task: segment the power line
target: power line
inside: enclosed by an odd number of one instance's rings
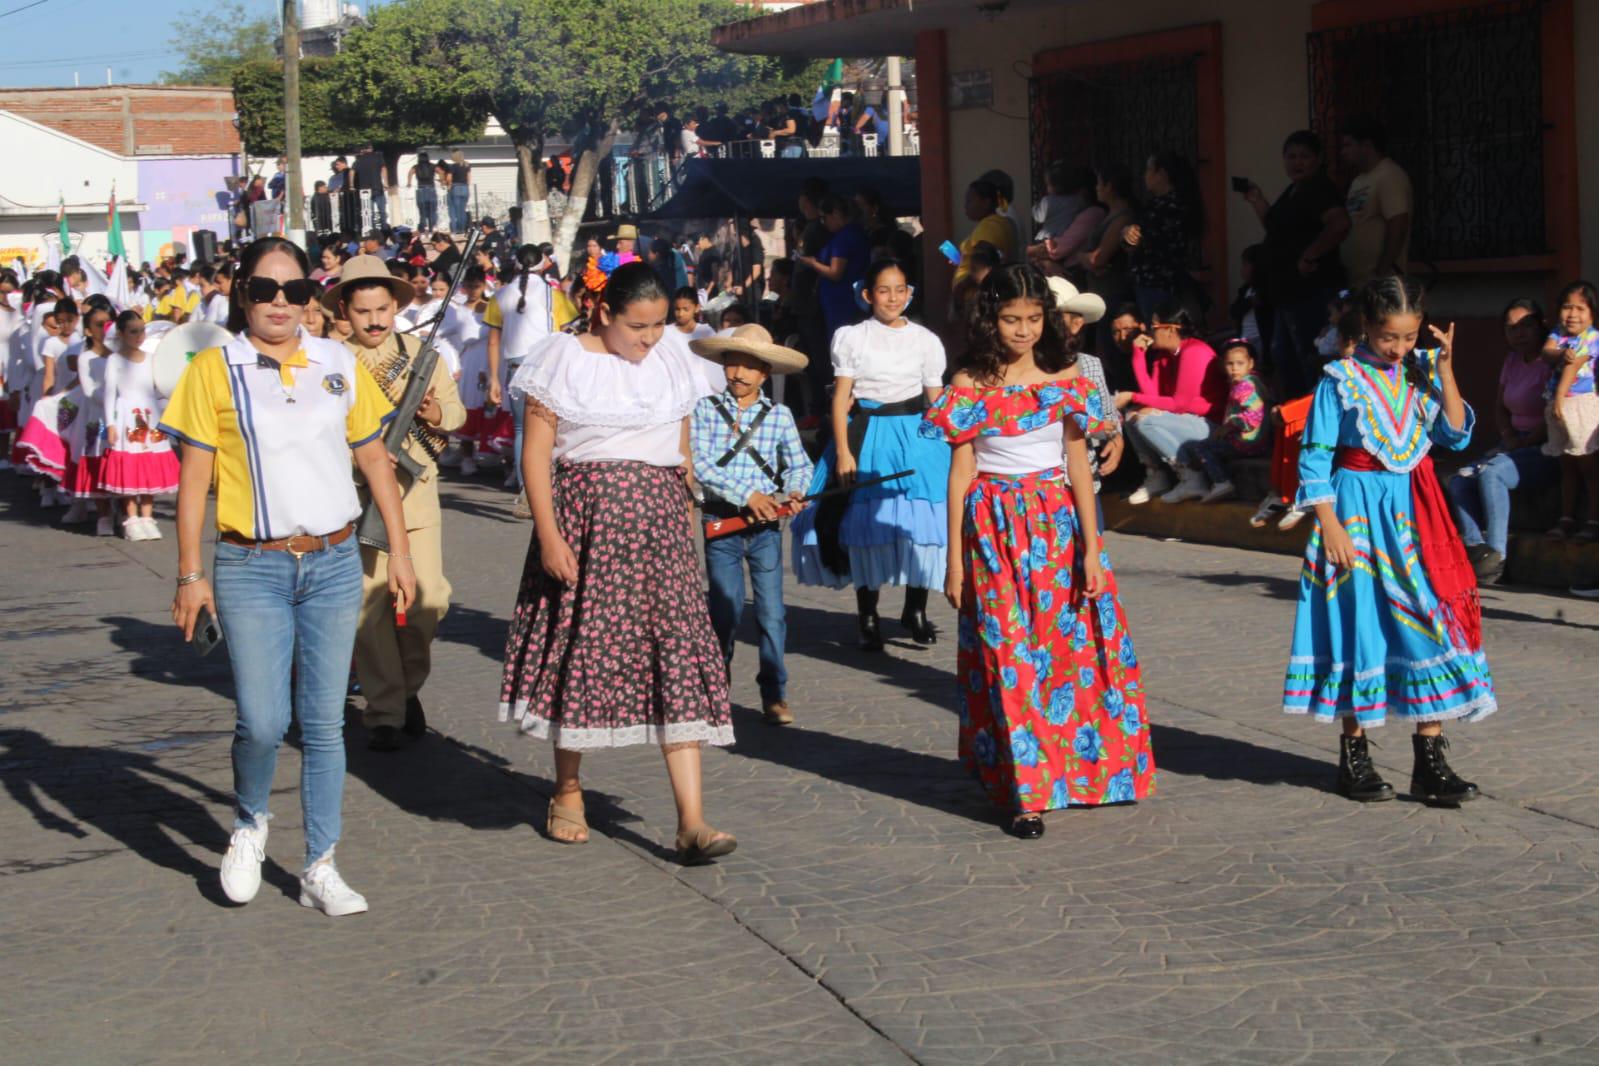
[[[153,49],[147,51],[110,53],[99,55],[77,55],[50,59],[0,60],[0,67],[38,67],[100,64],[120,60],[142,60],[171,54],[169,49]]]
[[[48,1],[46,0],[34,0],[32,2],[10,10],[0,12],[0,18],[2,18],[39,6]]]

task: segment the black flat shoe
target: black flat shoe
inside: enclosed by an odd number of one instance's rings
[[[858,616],[860,635],[859,649],[869,652],[883,652],[885,645],[880,629],[880,621],[876,614]]]
[[[418,698],[413,696],[407,699],[405,719],[402,729],[407,736],[419,739],[426,735],[427,723],[424,710]]]
[[[405,745],[406,739],[399,729],[392,726],[384,725],[373,728],[367,746],[370,751],[387,753],[401,750]]]
[[[1012,835],[1020,839],[1032,840],[1041,838],[1044,834],[1044,822],[1042,816],[1034,814],[1013,819],[1007,831]]]

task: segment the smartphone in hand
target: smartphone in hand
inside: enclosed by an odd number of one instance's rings
[[[1231,178],[1231,186],[1233,191],[1242,194],[1247,194],[1251,188],[1252,184],[1248,178],[1244,177],[1235,176]]]
[[[196,622],[191,642],[197,653],[202,657],[208,654],[223,641],[223,632],[214,614],[207,609]]]
[[[962,257],[959,248],[951,241],[947,239],[939,245],[939,250],[952,265],[959,266]]]

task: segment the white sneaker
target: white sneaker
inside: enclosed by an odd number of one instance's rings
[[[110,537],[116,534],[114,519],[110,516],[102,516],[98,518],[96,525],[96,537]]]
[[[1276,494],[1268,494],[1248,521],[1253,528],[1262,528],[1287,507]]]
[[[1224,481],[1214,485],[1200,498],[1200,502],[1208,504],[1225,500],[1231,498],[1236,494],[1236,490],[1232,483]]]
[[[473,453],[467,453],[463,458],[460,464],[459,471],[462,476],[469,477],[473,477],[477,475],[479,469]]]
[[[77,524],[87,521],[90,515],[86,501],[79,499],[74,499],[68,509],[61,517],[59,521],[63,524]]]
[[[163,536],[155,519],[153,517],[140,520],[144,530],[144,536],[140,539],[147,540],[162,540]]]
[[[1172,489],[1176,483],[1170,474],[1163,470],[1159,470],[1148,474],[1143,484],[1128,497],[1128,503],[1135,505],[1141,505],[1147,503],[1150,499],[1162,495]]]
[[[1176,504],[1203,497],[1206,493],[1206,482],[1203,476],[1196,471],[1184,470],[1176,486],[1160,497],[1162,502],[1168,504]]]
[[[136,517],[128,517],[123,520],[122,527],[122,534],[125,539],[131,541],[141,541],[146,539],[143,526],[142,520]]]
[[[335,917],[367,912],[368,904],[364,897],[350,888],[337,871],[333,861],[333,852],[331,848],[328,853],[309,867],[300,878],[301,889],[300,906],[318,909],[329,916]]]
[[[1290,507],[1277,524],[1277,528],[1282,531],[1290,531],[1306,517],[1306,511]]]
[[[226,853],[223,858],[220,873],[221,883],[224,893],[231,902],[242,904],[250,902],[256,895],[261,883],[260,869],[265,855],[264,851],[268,836],[267,823],[263,820],[256,828],[241,827],[234,830]]]
[[[43,508],[52,508],[65,506],[67,502],[65,496],[52,486],[47,486],[41,492],[40,503]]]

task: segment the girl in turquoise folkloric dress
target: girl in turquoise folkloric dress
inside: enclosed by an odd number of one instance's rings
[[[1382,724],[1390,714],[1415,723],[1412,797],[1431,804],[1452,805],[1474,798],[1478,789],[1455,774],[1446,760],[1442,721],[1482,719],[1497,708],[1483,647],[1476,581],[1427,453],[1435,443],[1458,451],[1469,444],[1475,417],[1460,395],[1452,369],[1453,329],[1430,328],[1440,347],[1415,351],[1423,314],[1419,286],[1393,276],[1373,281],[1359,294],[1367,341],[1351,356],[1329,364],[1313,398],[1301,449],[1298,507],[1314,509],[1319,522],[1306,551],[1284,696],[1284,712],[1343,722],[1337,791],[1362,802],[1393,799],[1394,791],[1378,774],[1369,756],[1364,728]]]

